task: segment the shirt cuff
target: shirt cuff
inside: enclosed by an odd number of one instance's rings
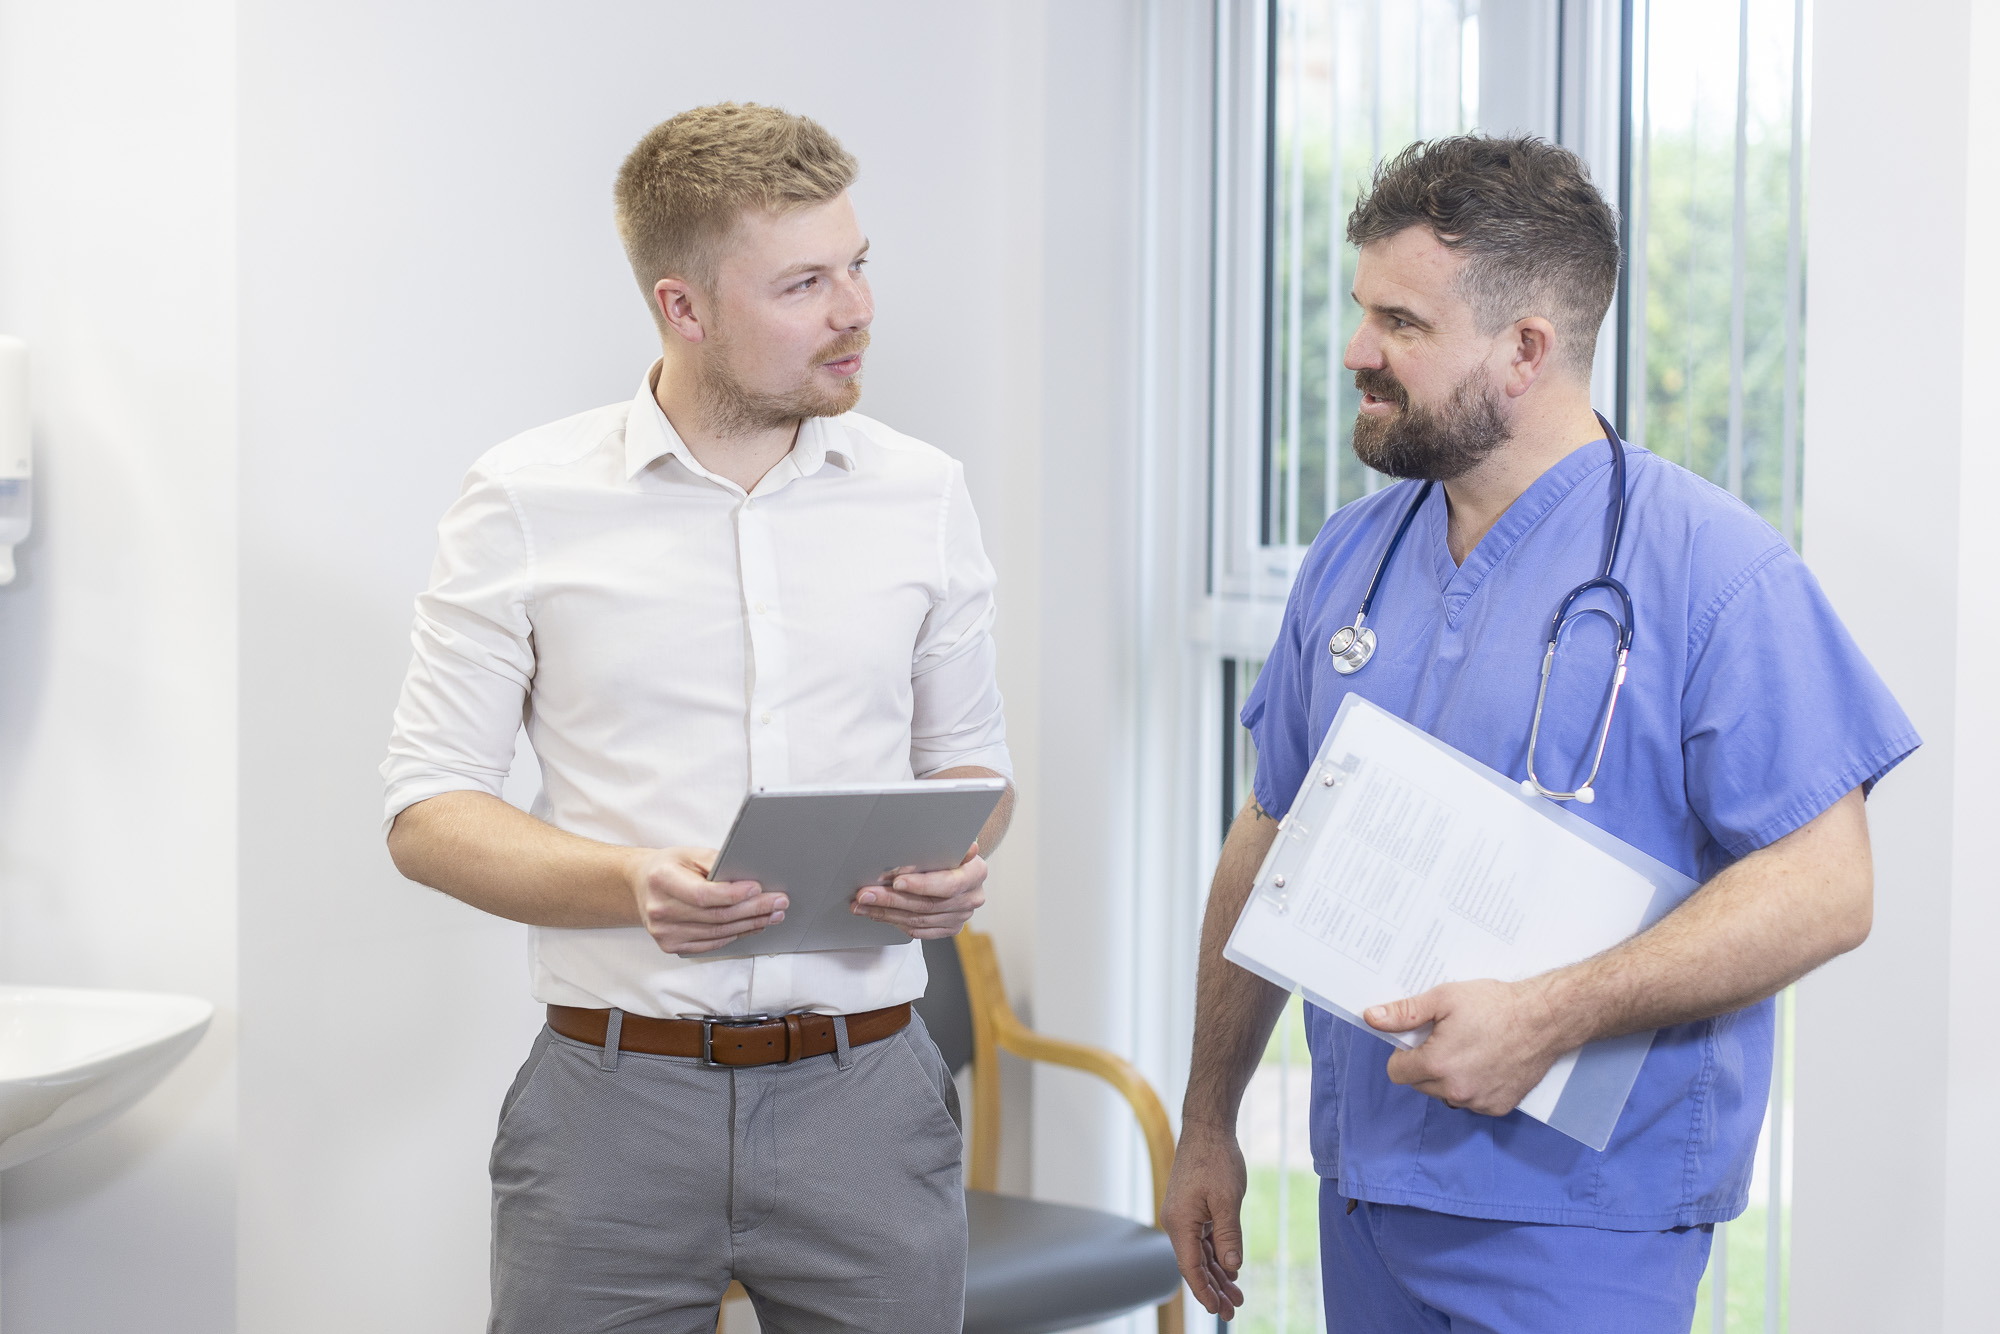
[[[398,778],[389,783],[386,794],[383,833],[385,838],[402,811],[429,798],[456,791],[474,791],[500,797],[502,792],[501,783],[484,783],[459,773],[434,769]]]

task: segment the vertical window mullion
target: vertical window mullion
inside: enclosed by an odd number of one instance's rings
[[[1263,7],[1263,175],[1261,185],[1263,204],[1263,279],[1261,395],[1256,485],[1247,491],[1246,502],[1254,500],[1257,512],[1258,545],[1267,547],[1274,539],[1275,514],[1276,452],[1279,435],[1278,370],[1279,287],[1277,282],[1278,264],[1278,89],[1280,68],[1281,20],[1280,0],[1265,0]]]
[[[1727,489],[1740,499],[1743,495],[1744,389],[1748,231],[1748,116],[1749,34],[1750,0],[1739,0],[1739,15],[1735,120],[1730,327],[1730,352],[1727,445]]]
[[[1629,392],[1625,433],[1629,444],[1645,449],[1650,401],[1650,384],[1648,354],[1649,251],[1652,216],[1652,159],[1651,52],[1652,0],[1643,0],[1643,17],[1640,23],[1640,43],[1635,64],[1634,95],[1638,108],[1636,195],[1626,264],[1629,277],[1629,299],[1626,314],[1628,376],[1637,378],[1636,392]],[[1626,153],[1631,154],[1634,146],[1627,144]]]
[[[1304,198],[1303,69],[1300,0],[1290,0],[1286,7],[1291,66],[1290,125],[1287,192],[1287,252],[1286,311],[1283,542],[1288,548],[1299,545],[1300,452],[1303,441],[1302,419]]]
[[[1370,80],[1371,90],[1371,171],[1380,164],[1383,154],[1383,93],[1381,81],[1381,71],[1386,61],[1386,44],[1384,35],[1383,0],[1374,0],[1371,32],[1374,51]]]
[[[1424,106],[1425,74],[1425,27],[1424,22],[1425,0],[1415,0],[1411,10],[1414,29],[1414,39],[1412,43],[1413,61],[1413,100],[1412,131],[1414,139],[1422,139],[1425,135]]]
[[[1370,126],[1370,174],[1379,168],[1383,155],[1383,102],[1382,71],[1386,58],[1383,13],[1383,0],[1372,0],[1371,33],[1374,59],[1371,65],[1369,77],[1371,97]],[[1363,490],[1370,495],[1379,489],[1382,476],[1371,468],[1362,467]]]
[[[1280,1015],[1278,1097],[1278,1136],[1276,1194],[1277,1217],[1277,1273],[1275,1286],[1276,1334],[1287,1334],[1290,1314],[1290,1283],[1289,1186],[1290,1091],[1293,1027],[1289,1001]]]
[[[1799,542],[1798,519],[1799,468],[1798,455],[1802,292],[1804,124],[1805,0],[1794,0],[1787,247],[1786,259],[1784,375],[1782,408],[1780,530],[1785,539],[1796,547]]]
[[[1224,658],[1221,663],[1222,688],[1221,805],[1221,835],[1226,840],[1234,821],[1241,800],[1238,796],[1239,734],[1237,685],[1238,661],[1233,658]]]
[[[1327,367],[1325,385],[1324,439],[1325,445],[1325,507],[1329,516],[1342,502],[1341,475],[1345,462],[1340,443],[1340,379],[1343,369],[1343,347],[1341,317],[1346,305],[1341,288],[1343,236],[1343,166],[1341,85],[1339,76],[1341,0],[1327,0],[1328,16],[1329,108],[1329,166],[1327,225]]]
[[[1785,1112],[1789,1102],[1786,1074],[1787,1041],[1786,1020],[1794,996],[1789,988],[1778,995],[1775,1002],[1771,1092],[1767,1105],[1767,1168],[1768,1176],[1763,1327],[1767,1334],[1779,1334],[1783,1327],[1782,1317],[1784,1193]]]
[[[1466,112],[1467,102],[1465,95],[1466,56],[1464,38],[1467,26],[1467,13],[1466,0],[1457,0],[1457,21],[1456,30],[1458,37],[1456,68],[1456,82],[1459,113],[1457,119],[1457,130],[1461,135],[1472,129]]]
[[[1700,156],[1699,67],[1696,74],[1696,108],[1690,118],[1688,192],[1688,248],[1684,324],[1684,344],[1683,466],[1695,470],[1695,395],[1697,260],[1700,253],[1699,208]]]

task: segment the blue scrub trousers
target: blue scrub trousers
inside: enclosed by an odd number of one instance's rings
[[[1322,1179],[1320,1197],[1322,1270],[1328,1334],[1592,1334],[1689,1334],[1697,1290],[1709,1253],[1713,1230],[1706,1226],[1654,1232],[1620,1232],[1586,1227],[1480,1220],[1409,1207],[1359,1202],[1351,1213],[1335,1182]]]

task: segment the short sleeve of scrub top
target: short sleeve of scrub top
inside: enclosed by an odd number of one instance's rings
[[[1568,809],[1700,881],[1810,821],[1850,790],[1869,787],[1920,743],[1914,729],[1849,634],[1807,567],[1768,524],[1724,491],[1642,450],[1627,448],[1631,516],[1615,573],[1630,587],[1636,611],[1631,675],[1620,698],[1595,802]],[[1349,678],[1333,672],[1326,639],[1353,616],[1392,529],[1417,492],[1404,481],[1346,506],[1329,520],[1300,568],[1278,636],[1240,715],[1257,748],[1256,799],[1274,817],[1287,811],[1340,702],[1354,690],[1513,779],[1525,777],[1527,733],[1551,612],[1569,589],[1598,571],[1613,470],[1602,442],[1564,458],[1518,499],[1460,567],[1448,558],[1442,487],[1424,503],[1379,592],[1369,623],[1381,637],[1375,660]],[[1768,1001],[1728,1015],[1660,1031],[1608,1149],[1599,1154],[1518,1113],[1488,1119],[1388,1082],[1386,1042],[1309,1007],[1315,1168],[1350,1197],[1496,1219],[1649,1230],[1722,1221],[1743,1211],[1769,1081],[1773,1005]],[[1544,731],[1568,734],[1569,755],[1583,752],[1602,688],[1588,683],[1550,707],[1577,715]],[[1598,644],[1563,644],[1556,677],[1583,682],[1611,633]]]
[[[1689,805],[1733,861],[1800,828],[1856,787],[1867,790],[1918,745],[1917,734],[1854,643],[1807,566],[1787,548],[1779,546],[1739,577],[1694,622],[1684,706],[1688,726],[1683,739]],[[1768,632],[1774,626],[1786,627],[1783,637]]]

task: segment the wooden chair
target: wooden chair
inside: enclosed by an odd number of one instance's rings
[[[1129,1103],[1145,1138],[1151,1165],[1154,1224],[1158,1224],[1176,1143],[1161,1099],[1135,1067],[1110,1051],[1037,1033],[1020,1022],[1007,999],[992,939],[968,928],[952,940],[925,942],[931,984],[918,1008],[951,1069],[958,1071],[969,1062],[973,1072],[973,1130],[966,1179],[970,1235],[965,1334],[1044,1334],[1116,1316],[1141,1305],[1156,1304],[1159,1334],[1183,1334],[1180,1280],[1170,1241],[1162,1231],[1111,1213],[996,1194],[1001,1106],[999,1052],[1080,1070],[1108,1081]]]

